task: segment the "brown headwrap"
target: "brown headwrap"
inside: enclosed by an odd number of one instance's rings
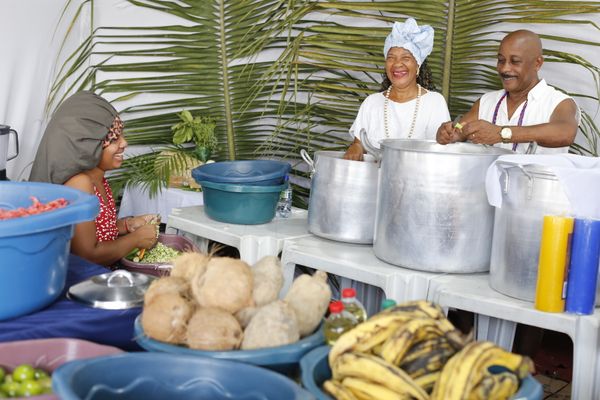
[[[91,92],[83,91],[74,94],[65,100],[56,110],[47,127],[37,151],[30,176],[30,181],[48,182],[58,184],[62,184],[76,174],[92,169],[99,164],[102,152],[102,142],[106,137],[118,113],[108,101]]]

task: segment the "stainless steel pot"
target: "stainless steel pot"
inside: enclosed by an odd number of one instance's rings
[[[467,273],[487,271],[489,267],[494,211],[487,201],[485,186],[486,169],[497,157],[512,152],[500,148],[464,143],[441,145],[433,141],[398,139],[381,140],[382,157],[374,239],[374,252],[377,257],[392,264],[419,270],[434,272]],[[376,151],[365,136],[362,141],[369,152]]]
[[[309,232],[328,239],[352,243],[369,244],[373,242],[373,238],[379,168],[374,157],[366,154],[363,162],[342,159],[344,152],[324,151],[316,151],[314,163],[305,150],[301,150],[301,155],[310,167],[312,177],[308,213],[308,224]]]
[[[490,271],[490,284],[492,288],[506,295],[528,301],[534,301],[536,287],[540,245],[544,215],[566,215],[571,213],[571,206],[560,182],[551,170],[542,166],[532,165],[522,166],[511,162],[499,161],[496,165],[503,170],[499,179],[502,187],[502,206],[495,209],[495,221],[492,244]]]

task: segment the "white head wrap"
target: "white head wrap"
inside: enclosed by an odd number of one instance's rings
[[[392,31],[386,38],[384,48],[384,57],[387,57],[388,51],[393,47],[401,47],[411,52],[418,64],[420,66],[427,56],[431,53],[433,46],[434,31],[432,27],[428,25],[418,26],[414,18],[409,18],[403,23],[395,22],[393,26]]]

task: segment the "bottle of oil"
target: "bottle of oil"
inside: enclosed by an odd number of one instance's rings
[[[346,288],[342,290],[342,301],[344,305],[344,309],[353,315],[354,315],[358,322],[359,323],[364,322],[367,318],[367,313],[365,307],[356,298],[356,290],[353,288]]]
[[[345,332],[353,328],[357,323],[356,317],[344,310],[344,304],[340,301],[332,301],[329,306],[330,313],[324,324],[324,335],[326,343],[332,346],[338,338]]]

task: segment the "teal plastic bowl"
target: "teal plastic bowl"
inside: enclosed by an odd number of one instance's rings
[[[176,354],[154,353],[127,353],[123,354],[107,356],[69,362],[59,367],[52,375],[52,384],[54,392],[63,400],[155,400],[196,399],[226,400],[311,400],[313,396],[290,379],[284,376],[260,367],[224,360],[194,357]]]
[[[223,359],[240,362],[247,364],[252,364],[285,374],[292,373],[298,369],[300,360],[305,354],[318,347],[324,344],[324,338],[321,324],[313,334],[305,337],[297,342],[291,344],[269,348],[249,350],[215,351],[210,351],[198,350],[154,340],[146,335],[141,324],[141,318],[139,315],[134,322],[134,337],[139,346],[147,351],[154,352],[160,352],[216,359]]]
[[[261,186],[219,183],[204,181],[198,181],[202,188],[204,199],[204,210],[209,217],[215,220],[222,222],[245,225],[252,225],[268,223],[274,218],[277,204],[281,191],[287,188],[288,183],[277,185]]]
[[[331,378],[331,370],[328,363],[328,357],[330,346],[322,346],[312,350],[308,353],[300,360],[301,378],[303,387],[315,396],[317,400],[332,400],[332,398],[323,391],[321,389],[323,382]],[[521,383],[520,389],[510,400],[542,400],[543,396],[543,392],[542,385],[531,376],[527,376]]]

